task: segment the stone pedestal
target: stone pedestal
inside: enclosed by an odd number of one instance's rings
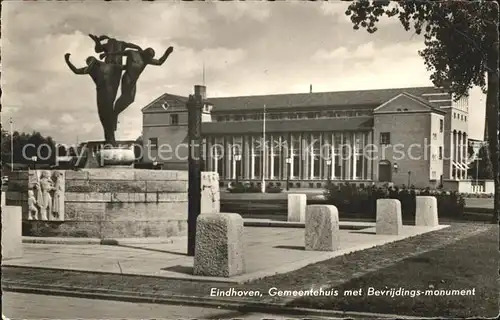
[[[1,211],[2,209],[1,215],[2,231],[1,246],[2,260],[4,260],[22,257],[23,253],[22,240],[22,212],[21,207],[17,206],[2,206]]]
[[[307,198],[305,194],[288,194],[288,222],[305,222],[305,215],[307,203]]]
[[[340,249],[340,235],[338,209],[332,205],[310,205],[306,207],[305,228],[305,250],[310,251],[334,251]]]
[[[239,214],[229,213],[213,213],[211,214],[202,214],[198,217],[197,222],[195,251],[193,271],[195,275],[219,277],[230,277],[244,273],[245,264],[244,259],[243,219]]]
[[[123,167],[132,166],[135,160],[135,154],[133,148],[111,148],[105,149],[100,150],[97,154],[97,159],[101,167],[107,167],[111,168],[116,167]]]
[[[38,220],[29,220],[30,204],[37,203],[39,194],[34,187],[41,177],[40,171],[16,172],[10,176],[8,189],[6,195],[7,205],[16,205],[22,207],[24,230],[26,236],[75,237],[106,238],[135,238],[185,236],[187,229],[188,197],[188,171],[105,168],[98,169],[66,170],[46,170],[54,183],[54,190],[49,192],[52,199],[52,208],[47,211],[48,219],[41,220],[38,206],[33,205]],[[202,172],[201,176],[202,182],[201,213],[220,213],[220,200],[218,176],[216,172]],[[28,194],[30,189],[35,198],[30,200]]]
[[[376,233],[384,235],[399,235],[402,230],[402,221],[401,204],[399,200],[395,199],[378,199],[376,209]]]
[[[415,222],[416,226],[428,226],[433,227],[439,225],[438,218],[438,208],[437,201],[436,197],[430,196],[416,196],[416,213]]]

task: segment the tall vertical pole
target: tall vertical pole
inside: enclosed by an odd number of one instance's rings
[[[265,184],[265,177],[267,170],[267,162],[266,145],[267,147],[266,138],[266,105],[264,105],[263,108],[263,144],[262,142],[263,150],[262,172],[261,191],[264,194],[266,189]]]
[[[10,140],[11,147],[10,145],[11,157],[11,170],[14,171],[14,154],[13,131],[13,122],[11,117],[9,121],[10,123]]]
[[[188,256],[194,256],[195,252],[196,221],[201,211],[201,161],[200,157],[201,131],[201,111],[203,107],[203,97],[201,92],[205,88],[201,86],[195,86],[195,94],[189,96],[189,99],[187,103],[188,115],[188,137],[189,141],[188,170],[188,237],[187,252]]]

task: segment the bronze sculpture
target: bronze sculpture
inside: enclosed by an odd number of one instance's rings
[[[138,45],[122,41],[106,36],[96,36],[89,33],[89,37],[94,41],[95,45],[94,49],[96,53],[100,53],[100,58],[105,60],[101,61],[94,57],[89,57],[86,59],[87,67],[77,68],[69,61],[70,53],[65,53],[65,60],[70,69],[76,74],[86,74],[90,75],[96,86],[96,93],[98,112],[99,118],[103,128],[106,145],[116,146],[115,134],[119,114],[134,102],[135,98],[137,81],[147,65],[162,65],[173,50],[171,46],[160,59],[154,59],[154,50],[150,48],[144,50]],[[115,101],[121,80],[121,96]],[[127,57],[126,65],[123,65],[123,56]],[[125,72],[122,77],[123,70]]]

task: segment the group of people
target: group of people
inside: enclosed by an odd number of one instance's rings
[[[142,49],[141,47],[135,44],[122,41],[106,36],[96,36],[89,33],[89,37],[95,42],[95,51],[103,61],[91,56],[86,59],[86,66],[81,68],[76,68],[70,61],[70,53],[65,53],[65,60],[70,69],[76,74],[88,74],[93,80],[96,86],[97,94],[97,104],[99,117],[104,130],[105,139],[107,143],[116,144],[114,133],[116,131],[118,120],[118,115],[134,102],[136,93],[136,87],[138,79],[147,65],[162,65],[173,51],[173,47],[169,47],[160,59],[155,59],[155,51],[151,48]],[[121,81],[121,96],[115,101]],[[126,63],[122,64],[123,57],[126,57]]]

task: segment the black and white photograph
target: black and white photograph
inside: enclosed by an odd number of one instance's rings
[[[1,3],[1,257],[2,319],[357,319],[496,318],[499,313],[500,128],[499,93],[499,4],[492,1],[322,1],[280,0],[275,1],[7,0]]]

